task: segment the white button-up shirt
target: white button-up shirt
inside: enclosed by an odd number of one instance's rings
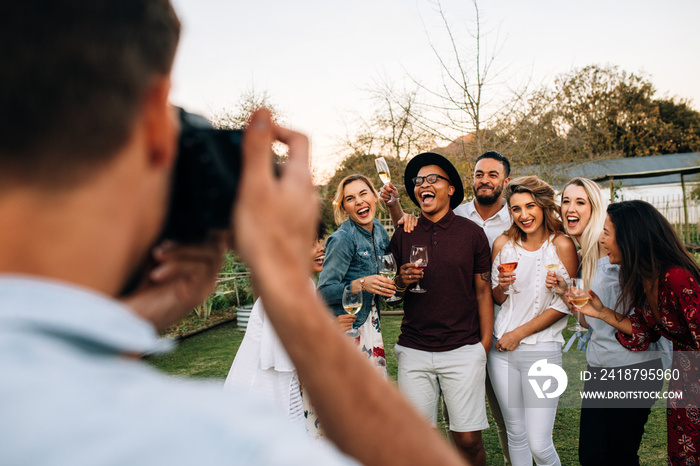
[[[485,220],[483,220],[475,207],[474,200],[460,205],[454,209],[454,214],[470,219],[479,225],[485,232],[489,242],[489,246],[493,249],[493,244],[496,238],[502,234],[510,227],[512,223],[508,209],[505,205],[493,216]]]

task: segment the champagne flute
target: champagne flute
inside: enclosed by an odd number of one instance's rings
[[[386,186],[391,180],[389,168],[387,163],[384,157],[379,157],[375,159],[375,165],[382,183]],[[394,203],[397,199],[392,195],[389,201],[390,202]]]
[[[557,254],[556,249],[553,245],[550,245],[545,249],[543,257],[544,265],[545,269],[549,272],[555,272],[559,269],[560,265],[559,258]],[[555,290],[555,285],[547,291],[552,294],[556,294]]]
[[[500,264],[498,268],[499,271],[508,273],[512,272],[517,268],[518,262],[518,254],[514,247],[509,242],[502,247],[499,253]],[[504,294],[509,295],[519,293],[519,291],[515,289],[515,287],[512,283],[505,292],[504,290]]]
[[[413,267],[422,270],[428,265],[428,259],[427,246],[421,245],[413,245],[411,249],[410,257],[410,261],[413,265]],[[415,287],[409,290],[414,293],[424,293],[427,291],[425,289],[420,287],[419,280]]]
[[[585,282],[583,278],[572,278],[569,290],[569,300],[577,309],[575,313],[576,322],[575,326],[569,328],[569,330],[577,332],[586,332],[587,330],[580,323],[580,310],[585,304],[589,302],[590,298],[587,287],[585,286]]]
[[[356,293],[352,291],[352,285],[348,285],[344,288],[342,300],[342,305],[344,309],[348,314],[354,315],[361,309],[363,302],[363,292],[361,291]],[[355,338],[360,336],[359,332],[354,327],[346,332],[350,337]]]
[[[393,254],[389,253],[390,254],[383,255],[379,257],[379,262],[378,266],[379,270],[379,274],[383,277],[388,279],[393,280],[397,272],[397,266]],[[396,302],[401,300],[395,294],[386,300],[387,303]]]

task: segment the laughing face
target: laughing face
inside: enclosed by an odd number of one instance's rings
[[[578,238],[581,236],[591,217],[592,209],[590,202],[585,190],[582,186],[574,185],[569,185],[564,191],[561,202],[561,215],[567,231],[569,235]]]
[[[374,194],[371,188],[362,180],[355,180],[345,185],[343,189],[343,195],[342,208],[351,220],[359,226],[371,231],[375,216],[378,199]]]
[[[478,161],[474,169],[473,182],[473,190],[477,203],[484,205],[492,205],[500,199],[505,185],[511,180],[505,176],[505,169],[503,163],[497,160],[489,158],[485,158]]]
[[[311,249],[311,271],[312,275],[318,273],[320,273],[323,269],[323,262],[325,258],[325,241],[322,239],[316,239],[313,243]]]
[[[536,232],[539,228],[543,227],[544,214],[542,209],[535,201],[534,197],[529,193],[517,193],[510,196],[509,205],[513,218],[514,224],[520,228],[526,235],[530,235]]]
[[[447,173],[437,165],[427,165],[420,169],[417,176],[424,177],[431,174],[436,174],[442,177],[437,179],[435,183],[431,184],[424,178],[422,185],[414,187],[414,194],[419,203],[422,212],[426,217],[432,221],[436,221],[443,217],[449,210],[451,197],[454,193],[455,189],[447,180],[449,178]]]
[[[615,230],[614,226],[608,215],[606,218],[603,226],[603,230],[600,237],[600,244],[605,248],[611,264],[620,264],[622,260],[620,250],[616,241]]]

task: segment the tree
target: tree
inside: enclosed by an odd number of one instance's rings
[[[429,132],[423,130],[416,123],[415,116],[417,101],[417,90],[405,91],[396,91],[389,82],[375,82],[372,89],[368,91],[374,104],[373,113],[369,119],[360,118],[360,130],[353,135],[346,137],[343,146],[350,152],[346,156],[363,153],[368,154],[372,153],[404,159],[430,149],[436,145],[434,136]]]
[[[276,123],[284,125],[284,116],[273,102],[271,97],[267,91],[257,92],[253,86],[241,95],[234,109],[230,110],[224,109],[219,112],[214,114],[211,120],[213,126],[218,129],[231,129],[244,130],[252,114],[257,110],[261,108],[266,108],[271,112],[273,121]],[[273,150],[277,163],[285,159],[287,150],[286,146],[280,143],[274,143]]]
[[[497,133],[489,129],[494,113],[509,111],[521,94],[510,95],[498,101],[490,91],[499,73],[494,67],[498,43],[494,49],[488,48],[477,1],[473,0],[474,18],[471,28],[466,27],[466,40],[460,37],[448,20],[448,15],[438,1],[437,11],[447,39],[447,48],[443,50],[427,36],[438,63],[438,71],[442,77],[442,85],[432,88],[409,76],[414,85],[412,89],[399,91],[387,81],[376,81],[369,92],[376,106],[370,120],[361,120],[362,129],[344,140],[346,163],[365,158],[367,166],[355,167],[362,173],[374,173],[374,168],[369,159],[374,157],[365,154],[391,155],[401,161],[426,150],[436,152],[448,157],[462,175],[468,197],[471,193],[470,185],[474,158],[486,150],[501,149],[496,144]],[[347,174],[343,165],[329,183],[333,185]],[[406,208],[411,207],[409,202],[401,204]],[[445,147],[438,147],[442,143]]]
[[[284,119],[281,112],[277,108],[268,92],[264,91],[260,92],[251,87],[240,96],[234,110],[230,110],[224,109],[213,115],[212,122],[215,128],[222,129],[245,129],[247,123],[251,115],[257,110],[263,107],[267,108],[272,114],[273,122],[283,124]]]
[[[671,98],[669,99],[661,99],[654,101],[658,107],[659,117],[666,125],[665,142],[662,153],[683,153],[700,151],[700,112],[691,108],[689,102],[684,99]]]
[[[590,65],[555,77],[553,88],[543,87],[523,100],[519,109],[500,121],[492,128],[505,144],[509,144],[511,152],[519,155],[518,162],[529,164],[560,162],[575,162],[585,159],[655,155],[700,150],[700,139],[698,133],[700,114],[689,107],[687,101],[674,99],[654,99],[656,90],[647,77],[621,70],[617,67]]]
[[[496,115],[509,111],[519,94],[501,93],[493,92],[498,85],[498,77],[502,72],[494,67],[500,45],[497,35],[494,47],[489,47],[487,37],[491,31],[484,31],[477,0],[472,0],[474,15],[471,26],[466,26],[466,40],[462,41],[457,31],[448,20],[448,16],[438,1],[437,8],[447,39],[447,52],[441,50],[429,35],[428,40],[437,60],[443,84],[437,88],[432,88],[413,80],[427,96],[426,100],[419,105],[414,106],[417,111],[411,113],[417,124],[443,141],[460,141],[464,143],[461,151],[465,158],[477,156],[486,150],[494,149],[493,133],[488,130]],[[469,134],[470,138],[462,138]]]

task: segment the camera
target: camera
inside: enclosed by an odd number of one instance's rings
[[[174,169],[169,205],[164,227],[156,244],[164,240],[172,240],[180,244],[201,242],[207,238],[210,231],[217,229],[228,229],[231,224],[231,215],[236,196],[241,166],[241,149],[243,130],[217,130],[202,116],[190,113],[178,108],[181,129],[177,156]],[[122,288],[120,296],[127,296],[135,291],[147,275],[147,271],[155,265],[150,255],[135,269]]]
[[[167,239],[182,243],[194,243],[204,240],[210,231],[216,229],[229,229],[231,222],[232,207],[235,201],[241,167],[241,147],[243,134],[242,130],[224,130],[216,129],[202,116],[190,113],[180,108],[179,115],[181,130],[174,173],[169,209],[161,239]]]

